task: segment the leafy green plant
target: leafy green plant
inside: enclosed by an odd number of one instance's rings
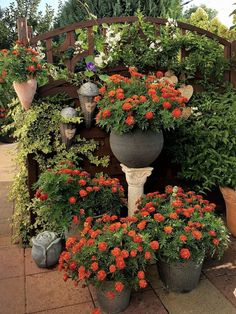
[[[217,255],[221,256],[227,247],[229,240],[229,235],[222,219],[214,215],[214,210],[216,205],[206,200],[201,196],[192,191],[184,192],[182,188],[178,187],[167,186],[164,194],[157,192],[150,193],[140,199],[139,206],[140,211],[137,214],[138,219],[143,219],[143,224],[146,231],[150,232],[152,239],[158,239],[160,247],[157,253],[157,258],[170,262],[179,261],[183,262],[189,259],[198,262],[202,261],[205,255],[210,256]]]
[[[78,222],[82,225],[88,216],[98,217],[106,213],[120,215],[120,211],[123,205],[122,200],[124,197],[123,192],[123,188],[120,184],[117,178],[112,179],[101,175],[94,178],[87,172],[75,168],[72,162],[62,162],[60,166],[55,170],[48,170],[42,173],[36,185],[37,189],[33,202],[32,207],[36,215],[36,220],[34,226],[36,230],[48,230],[53,231],[63,237],[65,236],[65,232],[68,231],[73,221]]]
[[[38,163],[40,172],[52,167],[64,160],[70,160],[77,165],[82,161],[82,157],[86,157],[93,164],[98,165],[107,166],[109,159],[106,157],[101,158],[94,156],[94,152],[99,145],[95,140],[88,141],[77,135],[74,144],[68,151],[61,141],[59,127],[60,123],[62,122],[60,112],[68,103],[67,97],[62,95],[55,96],[39,100],[33,102],[31,108],[25,113],[18,104],[18,100],[14,100],[10,107],[11,113],[14,120],[15,130],[14,135],[18,142],[18,147],[16,159],[18,166],[18,172],[13,183],[11,191],[11,197],[15,202],[15,211],[13,220],[14,232],[14,238],[27,243],[29,239],[29,234],[32,227],[30,221],[30,200],[27,182],[27,167],[26,169],[27,160],[29,153]],[[81,123],[82,119],[79,114],[77,119],[77,123]]]
[[[175,133],[174,140],[168,143],[172,159],[176,163],[180,165],[181,169],[179,174],[181,178],[188,180],[192,180],[198,185],[198,189],[210,189],[219,186],[228,187],[236,189],[236,135],[235,131],[236,111],[236,93],[235,89],[229,89],[223,93],[209,92],[194,95],[191,104],[193,113],[184,126]]]

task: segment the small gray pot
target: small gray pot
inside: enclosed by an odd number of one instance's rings
[[[97,299],[102,310],[107,313],[112,314],[118,313],[125,310],[129,305],[130,301],[131,289],[132,288],[126,287],[120,292],[115,291],[114,286],[114,282],[112,281],[104,281],[102,285],[98,288],[97,289]],[[112,291],[115,295],[114,299],[110,300],[111,299],[107,298],[106,294],[108,291]]]
[[[53,232],[43,231],[45,232],[40,233],[35,237],[32,238],[32,244],[33,242],[32,251],[32,257],[36,264],[41,268],[45,268],[53,266],[57,264],[60,254],[62,250],[62,245],[61,238],[58,238],[56,234]]]
[[[199,282],[203,261],[200,264],[190,260],[183,263],[179,262],[174,262],[168,263],[164,261],[157,261],[157,266],[160,277],[163,282],[168,289],[175,292],[180,292],[184,293],[189,292],[195,288],[196,288]]]

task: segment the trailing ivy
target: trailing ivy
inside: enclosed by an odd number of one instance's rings
[[[64,160],[71,160],[77,165],[85,158],[95,165],[107,166],[109,161],[108,157],[100,158],[94,155],[94,151],[98,148],[98,143],[93,140],[86,140],[77,135],[72,146],[68,151],[61,141],[59,127],[60,123],[65,122],[61,117],[60,113],[68,101],[64,95],[59,95],[52,97],[38,100],[33,102],[31,108],[27,111],[23,111],[17,100],[14,100],[11,105],[11,113],[14,120],[14,125],[16,129],[14,135],[18,141],[18,147],[16,159],[18,166],[18,173],[15,178],[11,191],[11,197],[15,203],[15,212],[13,218],[14,236],[14,240],[21,241],[24,243],[28,243],[31,228],[30,221],[30,199],[27,184],[27,158],[28,154],[33,154],[34,158],[38,163],[40,172],[52,167]],[[80,124],[83,120],[79,114],[77,119],[73,118],[71,122]]]

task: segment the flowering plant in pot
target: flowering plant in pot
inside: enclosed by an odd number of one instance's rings
[[[152,238],[157,238],[160,244],[160,247],[157,253],[159,272],[161,277],[169,288],[175,291],[185,292],[191,290],[197,285],[200,275],[202,264],[205,256],[222,255],[227,246],[229,239],[227,230],[221,218],[214,216],[215,204],[209,202],[199,195],[192,191],[184,192],[182,188],[178,187],[167,186],[164,195],[158,192],[150,193],[141,198],[139,205],[140,211],[136,214],[140,220],[141,216],[146,223],[146,227],[152,235]]]
[[[28,110],[30,106],[37,88],[37,83],[36,78],[41,77],[46,77],[47,73],[45,67],[45,63],[37,50],[31,47],[26,47],[21,41],[17,41],[9,50],[3,48],[0,52],[0,78],[3,82],[6,81],[12,83],[15,90],[18,96],[23,107]]]
[[[163,141],[162,129],[173,128],[182,124],[185,116],[187,98],[181,96],[181,91],[177,90],[171,81],[163,78],[163,74],[160,70],[155,74],[146,76],[140,73],[134,68],[128,68],[132,78],[124,77],[116,74],[109,77],[106,85],[99,89],[100,95],[94,98],[98,105],[99,111],[96,118],[98,125],[111,132],[110,143],[114,154],[121,162],[130,167],[143,167],[147,166],[156,159],[162,149]],[[135,156],[128,155],[126,160],[122,154],[127,153],[129,146],[133,152],[134,150],[133,146],[136,141],[145,151],[151,154],[148,160],[135,163]],[[155,146],[159,139],[159,146]],[[124,145],[126,138],[128,142]],[[146,147],[147,143],[150,146]],[[134,155],[137,155],[136,150]]]
[[[35,227],[39,229],[48,230],[55,232],[62,236],[69,230],[71,226],[78,228],[85,219],[89,216],[95,217],[100,216],[106,212],[112,214],[120,214],[120,211],[124,205],[124,201],[123,188],[117,178],[114,179],[100,175],[93,178],[88,172],[72,167],[62,168],[56,170],[48,170],[41,175],[37,183],[37,189],[33,203],[33,209],[36,214],[36,218]]]
[[[86,285],[91,284],[96,286],[99,304],[106,312],[113,313],[117,313],[125,309],[129,303],[131,288],[144,288],[148,285],[145,276],[146,267],[152,258],[155,258],[155,253],[158,249],[159,245],[158,241],[152,241],[151,234],[142,228],[142,220],[132,217],[118,219],[118,216],[105,215],[94,222],[92,217],[88,217],[81,234],[83,237],[78,241],[74,238],[69,238],[66,243],[66,251],[62,252],[59,262],[59,270],[64,270],[64,278],[65,282],[70,277],[76,286],[80,282],[84,282]]]

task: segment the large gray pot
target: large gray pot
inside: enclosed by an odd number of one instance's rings
[[[183,292],[181,293],[189,292],[197,287],[200,277],[203,261],[201,263],[197,263],[193,261],[187,261],[183,263],[179,262],[174,262],[168,263],[164,261],[157,261],[157,266],[160,277],[163,282],[168,289],[175,292]]]
[[[112,314],[119,313],[123,311],[128,307],[130,302],[131,288],[127,287],[124,288],[121,292],[117,292],[114,288],[114,281],[104,281],[102,285],[98,288],[97,289],[97,299],[102,310],[106,313]],[[114,299],[109,299],[106,294],[108,291],[112,291],[115,295]]]
[[[143,131],[139,129],[135,129],[133,132],[127,133],[121,135],[111,131],[110,138],[110,146],[113,153],[118,160],[122,163],[128,167],[133,168],[141,168],[149,166],[153,162],[154,162],[159,155],[163,147],[164,140],[162,132],[158,133],[149,130],[147,131]]]

